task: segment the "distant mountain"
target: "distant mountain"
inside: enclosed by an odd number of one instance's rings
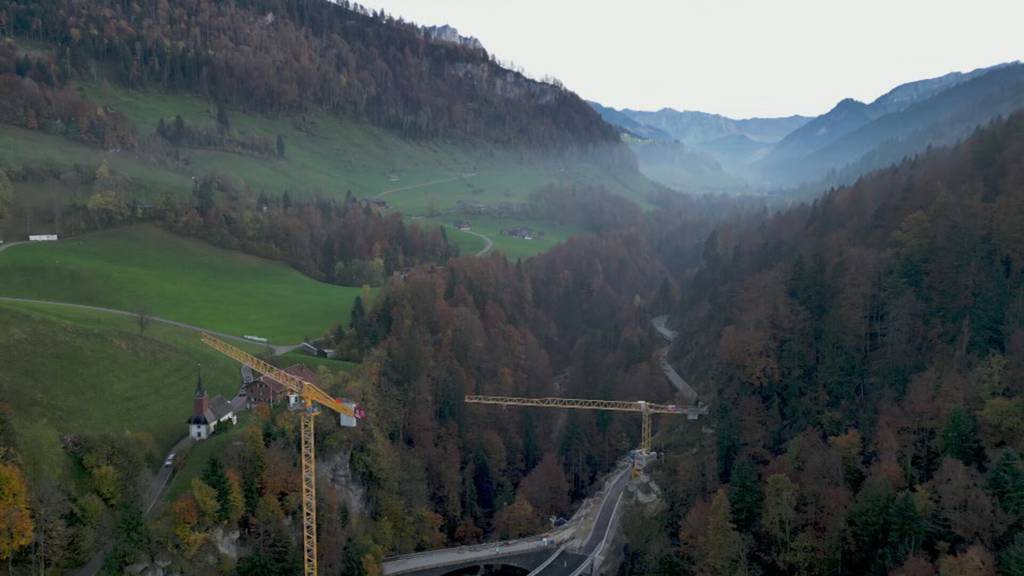
[[[900,85],[868,104],[849,98],[842,100],[831,110],[787,134],[772,151],[767,162],[804,155],[826,147],[874,120],[886,115],[900,112],[945,90],[982,75],[1003,65],[979,69],[966,73],[955,72],[936,78],[912,82]]]
[[[961,74],[956,73],[933,79],[901,85],[868,105],[847,98],[829,112],[788,135],[758,162],[754,169],[763,181],[784,186],[815,180],[833,172],[832,184],[849,182],[865,172],[900,160],[905,156],[921,152],[929,146],[950,144],[969,135],[974,129],[996,118],[1024,108],[1024,64],[1010,63]]]
[[[806,117],[763,118],[735,119],[720,115],[694,111],[682,111],[666,108],[656,111],[618,110],[593,102],[588,102],[604,120],[640,142],[634,142],[631,146],[638,159],[641,171],[649,177],[673,188],[702,192],[734,191],[747,188],[744,180],[736,175],[744,172],[748,164],[761,158],[772,145],[810,120]],[[656,142],[659,146],[649,146]]]
[[[737,181],[746,181],[751,188],[766,190],[799,186],[820,191],[827,186],[848,183],[867,172],[924,151],[929,145],[948,145],[964,138],[979,126],[1024,108],[1024,64],[1013,62],[899,85],[868,104],[847,97],[826,113],[815,118],[801,117],[734,119],[716,114],[667,108],[655,111],[617,110],[589,102],[605,121],[642,142],[677,143],[683,146],[639,147],[635,141],[632,146],[644,174],[669,186],[700,191],[734,188]]]
[[[771,151],[772,159],[796,157],[822,148],[871,121],[873,117],[867,104],[849,98],[843,100],[827,113],[812,120],[783,138]]]
[[[739,134],[745,135],[754,141],[775,142],[787,134],[803,125],[809,118],[794,116],[783,118],[758,118],[739,120],[720,115],[696,111],[678,111],[668,107],[657,111],[644,111],[625,109],[620,112],[634,121],[660,130],[668,134],[674,139],[689,145],[698,145],[724,137]]]
[[[786,136],[806,124],[812,118],[798,115],[794,115],[786,117],[764,118],[753,118],[736,120],[737,125],[745,135],[758,142],[778,142]]]
[[[596,102],[590,101],[586,102],[596,111],[597,111],[604,121],[614,127],[618,128],[631,136],[643,140],[647,140],[669,142],[673,140],[672,136],[660,129],[642,124],[634,120],[624,113],[609,107],[606,107]]]

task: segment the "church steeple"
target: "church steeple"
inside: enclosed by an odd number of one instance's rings
[[[207,395],[202,383],[201,364],[197,364],[197,382],[196,389],[194,395],[195,399],[203,398]]]
[[[189,422],[200,424],[207,424],[209,419],[207,414],[210,414],[207,393],[202,383],[201,370],[201,365],[197,365],[197,383],[194,395],[194,406],[193,415]]]

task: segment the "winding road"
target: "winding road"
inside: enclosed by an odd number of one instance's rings
[[[51,305],[94,311],[130,317],[137,317],[139,313],[96,306],[63,302],[12,297],[0,296],[0,302]],[[149,315],[149,320],[158,322],[201,333],[206,333],[224,339],[252,345],[260,343],[236,336],[173,320]],[[302,343],[297,344],[279,345],[268,344],[275,356],[282,355],[299,347]]]
[[[669,344],[656,352],[661,369],[670,382],[686,399],[692,403],[696,402],[698,398],[696,392],[690,385],[675,369],[670,363],[668,357],[671,345],[678,334],[667,326],[668,316],[664,315],[653,318],[651,322],[654,327]]]
[[[462,230],[462,232],[481,238],[485,241],[485,247],[476,253],[475,256],[480,257],[485,255],[490,252],[493,247],[493,241],[487,236],[471,230]]]

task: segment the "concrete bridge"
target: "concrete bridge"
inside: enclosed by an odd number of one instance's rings
[[[531,576],[575,576],[592,566],[595,560],[603,551],[609,537],[623,491],[630,478],[630,466],[623,466],[609,476],[602,491],[585,503],[564,528],[541,535],[517,540],[437,550],[386,558],[382,567],[384,576],[441,576],[482,572],[491,567],[514,567]]]

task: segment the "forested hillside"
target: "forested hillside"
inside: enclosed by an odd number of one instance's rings
[[[581,99],[563,88],[533,81],[496,65],[483,50],[450,43],[429,41],[419,28],[384,16],[325,1],[247,0],[229,3],[194,0],[172,3],[165,0],[65,2],[52,0],[43,2],[13,1],[0,11],[0,24],[9,34],[57,44],[61,48],[57,61],[36,80],[60,84],[73,74],[94,75],[96,66],[113,68],[119,81],[133,89],[146,87],[185,91],[266,114],[317,108],[359,116],[417,138],[464,135],[506,144],[580,146],[615,142],[615,133]]]
[[[673,353],[715,405],[712,437],[674,441],[697,447],[699,458],[671,458],[655,479],[671,494],[669,510],[659,515],[660,524],[634,524],[625,573],[776,574],[1018,574],[1024,569],[1024,465],[1021,460],[1024,414],[1024,181],[1024,116],[1017,115],[982,130],[952,151],[935,151],[833,191],[815,203],[769,217],[750,218],[718,229],[704,244],[702,266],[683,280],[676,327],[681,333]]]
[[[574,239],[528,261],[513,263],[500,256],[455,258],[442,267],[425,265],[391,278],[369,305],[362,296],[352,307],[350,321],[331,330],[332,348],[362,365],[355,377],[319,371],[320,384],[334,395],[356,399],[370,415],[354,430],[318,424],[320,563],[323,573],[376,574],[383,555],[532,534],[545,528],[548,516],[570,514],[574,500],[589,494],[595,481],[638,442],[639,429],[634,418],[499,410],[465,405],[461,398],[468,393],[551,395],[675,401],[653,355],[660,342],[647,326],[652,311],[665,308],[672,290],[664,267],[643,230],[647,216],[624,199],[598,190],[547,190],[536,209],[605,229],[600,237]],[[48,500],[31,508],[36,545],[18,542],[12,562],[17,572],[45,562],[51,573],[65,573],[92,557],[109,533],[116,541],[104,573],[120,574],[125,566],[168,560],[180,574],[287,575],[298,570],[299,473],[297,467],[298,413],[261,407],[232,427],[184,455],[167,499],[150,519],[142,516],[148,467],[160,469],[159,453],[113,433],[69,432],[61,444],[80,483],[59,486],[42,495],[27,487],[24,494]],[[0,461],[15,470],[35,461],[28,436],[0,435]],[[132,346],[150,336],[121,330],[111,337]],[[35,333],[15,328],[14,342],[28,348]],[[665,205],[675,223],[682,209],[696,211],[696,206]],[[210,233],[232,239],[231,230],[211,226]],[[304,218],[327,218],[311,205]],[[234,386],[237,380],[217,376],[220,387]]]

